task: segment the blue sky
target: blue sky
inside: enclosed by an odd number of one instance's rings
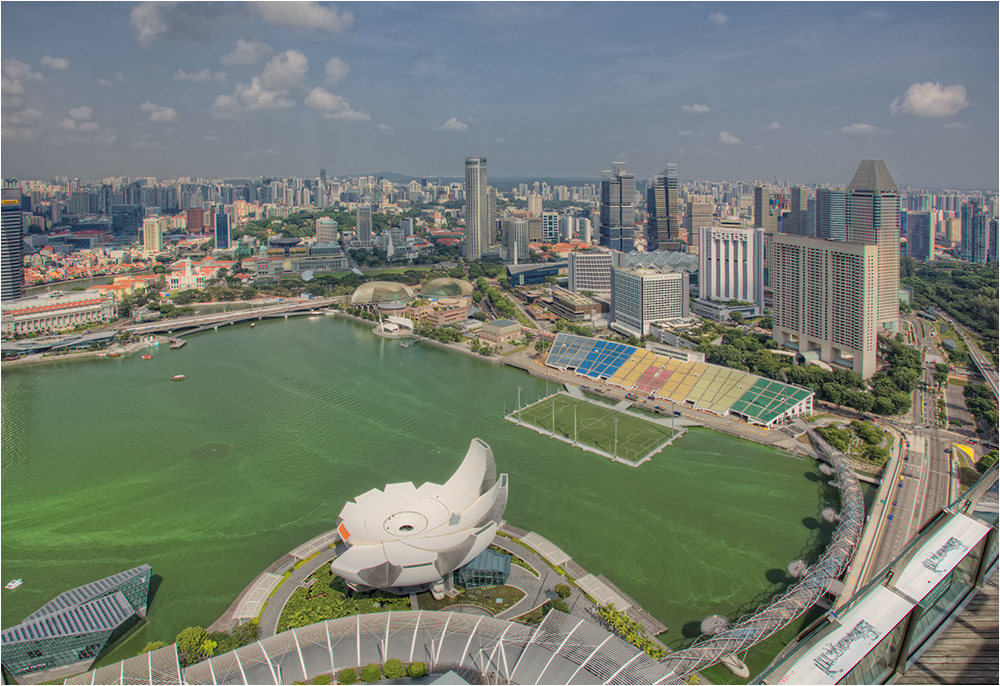
[[[0,6],[3,70],[2,174],[22,178],[133,176],[315,176],[322,166],[331,176],[392,171],[415,175],[462,175],[465,156],[486,155],[491,176],[593,176],[622,159],[643,179],[676,161],[680,178],[848,183],[861,159],[884,159],[898,184],[950,188],[997,188],[999,152],[998,3],[652,3],[213,3],[5,2]]]

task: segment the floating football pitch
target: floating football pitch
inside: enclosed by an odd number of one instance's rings
[[[636,463],[655,451],[673,436],[672,428],[647,421],[634,415],[617,411],[606,405],[579,400],[560,393],[514,412],[510,416],[547,433],[553,431],[553,413],[555,425],[555,435],[567,442],[575,442]],[[617,420],[617,444],[616,446],[616,418]]]

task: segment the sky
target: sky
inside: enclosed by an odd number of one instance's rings
[[[264,176],[316,177],[323,167],[330,177],[394,171],[415,176],[463,176],[465,157],[486,155],[490,176],[598,177],[614,161],[624,161],[642,180],[677,162],[680,179],[848,184],[862,159],[884,159],[898,186],[997,190],[1000,159],[998,2],[778,3],[585,2],[492,3],[152,2],[3,2],[0,6],[0,52],[2,56],[2,174],[21,179],[126,176],[234,178]]]

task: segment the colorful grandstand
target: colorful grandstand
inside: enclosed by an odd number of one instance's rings
[[[810,390],[762,378],[750,373],[700,362],[683,362],[629,345],[561,333],[555,337],[546,360],[548,366],[603,382],[641,395],[665,400],[722,416],[733,412],[750,422],[771,428],[787,419],[812,412],[814,394]]]

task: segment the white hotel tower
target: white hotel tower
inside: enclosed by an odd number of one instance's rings
[[[699,227],[699,298],[717,301],[737,300],[751,302],[760,307],[763,303],[763,229],[714,226]]]

